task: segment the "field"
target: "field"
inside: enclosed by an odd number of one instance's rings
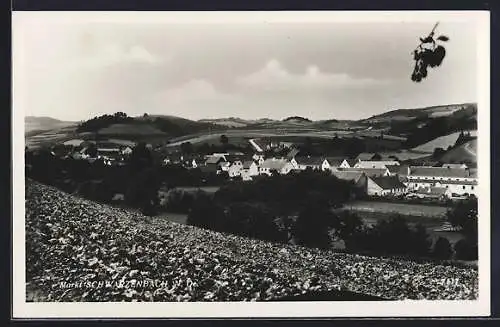
[[[449,163],[458,162],[477,162],[477,139],[474,139],[448,151],[441,157],[441,161]]]
[[[478,297],[478,272],[474,268],[371,257],[311,249],[292,245],[275,244],[211,231],[152,218],[78,198],[44,185],[27,180],[25,185],[26,233],[26,281],[27,297],[36,293],[36,300],[49,302],[66,301],[160,301],[269,301],[317,293],[345,291],[391,300],[416,299],[439,300],[472,300]],[[123,281],[124,287],[82,288],[57,287],[62,283],[89,282],[98,280]],[[167,284],[149,288],[132,286],[139,280],[162,281]],[[443,279],[452,279],[454,284],[443,284]]]
[[[446,220],[445,215],[447,211],[446,207],[427,205],[412,204],[371,201],[356,201],[345,205],[343,209],[351,210],[360,216],[360,217],[367,225],[374,225],[380,220],[388,219],[393,214],[398,214],[403,216],[410,226],[419,223],[425,227],[432,241],[434,241],[439,237],[444,237],[453,244],[464,237],[458,232],[436,232],[434,229],[441,227]]]
[[[447,208],[445,207],[429,205],[412,204],[387,202],[371,201],[354,201],[345,205],[346,209],[362,212],[389,214],[398,214],[416,217],[421,217],[424,219],[434,219],[443,217],[447,213]]]
[[[454,145],[459,136],[460,132],[456,132],[451,134],[439,137],[426,143],[416,147],[412,149],[413,151],[429,153],[433,153],[435,148],[441,148],[445,150],[450,146]],[[472,137],[477,135],[477,131],[470,131]]]
[[[158,129],[151,125],[145,124],[114,124],[104,128],[100,129],[98,133],[100,135],[116,135],[129,136],[129,135],[133,136],[137,135],[138,136],[161,136],[166,134]]]

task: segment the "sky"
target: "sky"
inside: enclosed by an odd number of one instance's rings
[[[13,15],[13,68],[14,110],[22,110],[25,116],[46,116],[69,121],[85,120],[95,116],[122,111],[132,116],[145,113],[178,116],[191,119],[237,117],[248,119],[268,118],[281,119],[291,116],[301,116],[313,119],[362,119],[390,110],[477,101],[477,61],[476,26],[473,20],[436,17],[440,22],[436,31],[437,35],[445,34],[451,39],[445,45],[447,54],[441,67],[429,71],[428,78],[419,83],[412,82],[410,77],[414,64],[411,53],[419,43],[418,37],[428,35],[436,19],[376,19],[342,19],[295,20],[249,19],[180,21],[156,18],[148,19],[138,12],[115,20],[112,12],[95,20],[95,14],[82,12],[67,17],[63,12],[45,16],[43,11]]]

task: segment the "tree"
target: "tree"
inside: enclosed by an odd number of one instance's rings
[[[213,200],[207,195],[203,195],[196,198],[190,211],[187,220],[187,224],[203,228],[214,230],[219,230],[219,229],[224,218],[224,212],[221,207],[217,206]]]
[[[387,220],[382,220],[378,221],[373,230],[377,241],[376,244],[373,244],[374,249],[386,254],[406,255],[410,253],[410,245],[412,238],[411,231],[405,220],[402,216],[396,215]]]
[[[93,158],[97,157],[98,153],[97,147],[95,143],[91,142],[87,148],[86,150],[86,154]]]
[[[460,260],[477,260],[478,258],[478,247],[477,242],[475,243],[468,239],[463,239],[456,242],[454,247],[455,253],[455,259]]]
[[[129,159],[131,167],[134,171],[140,171],[148,167],[151,167],[153,163],[153,157],[151,151],[146,146],[145,142],[139,142],[134,148],[131,154]]]
[[[473,243],[477,244],[478,234],[478,207],[477,198],[472,197],[468,199],[457,203],[454,208],[453,208],[447,212],[447,218],[450,223],[454,226],[461,228],[461,233],[465,236],[467,240]]]
[[[293,227],[292,233],[296,241],[300,244],[305,246],[314,247],[325,249],[330,247],[331,243],[330,230],[332,227],[339,228],[339,223],[337,217],[332,212],[327,202],[319,201],[312,201],[301,210],[297,219]]]
[[[180,146],[181,152],[184,154],[189,154],[193,153],[193,146],[191,142],[182,142]]]
[[[432,156],[435,159],[439,159],[445,152],[444,148],[438,147],[434,149]]]
[[[439,237],[435,244],[433,249],[432,252],[432,256],[437,259],[442,260],[446,260],[450,259],[453,253],[453,251],[450,243],[447,239],[443,237]]]
[[[362,250],[363,248],[361,241],[360,243],[362,237],[364,236],[365,228],[366,227],[360,217],[354,213],[347,211],[342,211],[339,215],[339,228],[336,234],[339,237],[344,241],[346,249],[350,251]]]
[[[223,135],[220,136],[220,143],[223,145],[227,145],[229,141],[228,137],[227,136],[223,134]]]
[[[429,253],[431,245],[431,241],[429,240],[429,236],[427,232],[425,227],[420,223],[419,223],[413,228],[411,238],[407,241],[409,244],[409,254],[416,257],[426,257]]]
[[[159,174],[153,169],[148,169],[138,173],[134,176],[132,178],[125,195],[125,201],[130,205],[134,207],[140,208],[145,215],[155,215],[157,207],[159,203],[158,192],[160,187]]]

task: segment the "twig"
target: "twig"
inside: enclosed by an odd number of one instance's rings
[[[436,22],[436,23],[431,31],[428,36],[429,37],[433,37],[434,34],[436,29],[439,24],[439,22]],[[421,42],[415,49],[412,53],[420,48],[421,50],[423,42]],[[435,43],[434,41],[433,43]]]

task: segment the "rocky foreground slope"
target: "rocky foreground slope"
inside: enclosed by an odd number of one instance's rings
[[[272,244],[163,221],[81,199],[44,185],[26,180],[26,282],[28,300],[43,301],[229,301],[274,300],[313,291],[347,290],[394,300],[403,299],[477,299],[477,270],[431,264],[423,264],[322,251],[295,246]]]

